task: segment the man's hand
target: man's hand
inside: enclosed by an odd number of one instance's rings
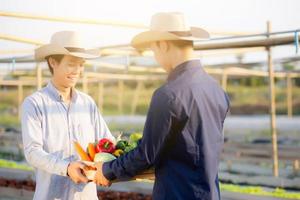
[[[67,171],[69,176],[73,182],[78,183],[87,183],[88,181],[88,180],[86,176],[82,174],[82,171],[86,165],[84,163],[77,161],[73,162],[71,162],[68,167]]]
[[[95,165],[95,166],[97,169],[96,176],[95,174],[94,182],[98,185],[102,186],[107,187],[111,185],[111,182],[105,178],[105,176],[103,174],[102,169],[103,163],[101,162],[97,162]]]

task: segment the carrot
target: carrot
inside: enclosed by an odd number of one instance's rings
[[[89,143],[88,146],[88,151],[89,155],[93,162],[96,152],[95,151],[95,147],[93,143]]]
[[[82,160],[87,161],[92,161],[90,157],[88,155],[83,149],[78,142],[74,142],[75,149],[76,151],[79,155]]]

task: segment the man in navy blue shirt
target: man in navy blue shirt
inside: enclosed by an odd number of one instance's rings
[[[192,200],[196,199],[211,200],[220,199],[220,195],[218,175],[218,166],[223,143],[223,124],[229,108],[229,101],[227,95],[220,87],[217,82],[204,71],[199,60],[193,58],[193,40],[208,38],[209,34],[203,29],[187,26],[183,14],[179,13],[158,13],[152,17],[150,30],[139,34],[132,40],[132,45],[137,49],[151,48],[157,61],[168,72],[168,78],[166,83],[155,91],[152,98],[144,129],[143,136],[136,149],[110,162],[96,164],[98,170],[94,181],[99,185],[108,186],[111,180],[132,177],[151,167],[155,167],[155,181],[153,195],[153,200],[181,200]]]

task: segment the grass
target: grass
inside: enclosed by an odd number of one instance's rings
[[[268,86],[249,87],[237,85],[229,85],[227,91],[230,97],[231,103],[231,108],[238,107],[242,108],[246,106],[259,106],[265,109],[262,110],[256,110],[251,112],[256,112],[259,114],[268,113],[269,99],[269,90]],[[282,86],[277,85],[275,89],[276,93],[276,110],[277,114],[287,114],[287,107],[286,88]],[[293,94],[294,114],[300,114],[300,110],[298,105],[300,105],[300,88],[294,86],[292,92]]]
[[[19,161],[23,161],[24,159],[24,155],[21,151],[19,154],[15,154],[10,152],[0,152],[0,159],[9,160]]]
[[[267,196],[280,198],[293,199],[300,199],[300,192],[290,192],[283,190],[285,189],[277,188],[271,191],[267,191],[262,188],[263,187],[255,186],[243,186],[231,184],[220,183],[220,185],[221,191],[225,191],[239,193],[252,195]],[[19,169],[29,171],[33,170],[33,168],[25,164],[21,164],[16,162],[2,159],[0,159],[0,168],[4,168]]]
[[[20,126],[20,121],[18,117],[18,116],[7,114],[9,113],[4,113],[6,114],[0,114],[0,125],[6,126],[9,127],[16,127]]]
[[[230,184],[225,184],[221,183],[220,186],[221,190],[224,191],[240,193],[245,194],[253,195],[266,196],[279,198],[292,199],[300,199],[300,192],[288,192],[283,189],[279,188],[277,188],[272,191],[267,191],[262,188],[258,186],[242,186]]]
[[[112,123],[114,122],[110,123],[109,122],[108,126],[110,130],[110,131],[115,132],[119,131],[122,132],[127,133],[138,132],[142,132],[144,127],[144,124],[126,124]]]
[[[19,169],[28,171],[32,171],[33,169],[33,168],[25,164],[22,164],[12,161],[0,159],[0,168],[4,168]]]

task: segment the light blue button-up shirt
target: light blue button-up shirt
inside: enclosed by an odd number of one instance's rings
[[[89,143],[97,141],[102,138],[107,138],[114,140],[105,122],[100,114],[94,101],[90,96],[72,88],[72,98],[69,106],[65,104],[57,90],[50,81],[47,86],[28,97],[24,101],[22,107],[22,132],[25,157],[29,164],[36,168],[36,190],[34,196],[34,200],[44,200],[61,199],[65,200],[82,199],[88,199],[90,200],[97,199],[96,186],[93,182],[86,184],[75,184],[67,175],[67,169],[68,165],[71,161],[80,160],[74,148],[73,142],[78,141],[85,150]]]

